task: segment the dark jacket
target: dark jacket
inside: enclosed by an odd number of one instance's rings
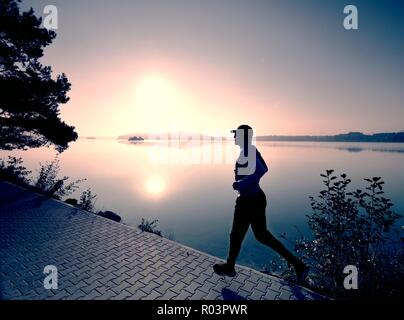
[[[248,163],[241,163],[243,149],[241,152],[239,157],[236,162],[235,167],[235,189],[238,190],[241,196],[247,196],[256,194],[262,190],[259,185],[260,178],[269,170],[265,162],[260,153],[254,145],[249,151],[255,152],[255,167],[251,174],[240,174],[241,168],[245,168]]]

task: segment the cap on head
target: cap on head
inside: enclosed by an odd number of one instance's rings
[[[238,129],[239,130],[244,130],[244,132],[249,132],[253,133],[253,131],[252,127],[248,126],[250,125],[243,124],[239,126],[237,127],[239,128],[232,130],[231,129],[231,133],[236,133]],[[249,131],[250,130],[252,131]]]

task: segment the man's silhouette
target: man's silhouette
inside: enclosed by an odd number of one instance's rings
[[[232,187],[239,192],[236,202],[234,213],[233,224],[230,236],[230,245],[227,262],[223,264],[215,264],[213,267],[215,272],[220,275],[226,275],[232,277],[236,275],[234,266],[241,247],[242,242],[250,224],[257,240],[271,248],[281,255],[290,264],[295,268],[298,283],[302,283],[307,275],[308,268],[303,262],[298,259],[278,240],[267,230],[266,223],[266,198],[265,194],[259,185],[260,178],[268,171],[267,166],[259,151],[252,143],[253,132],[251,127],[247,125],[241,125],[237,129],[230,132],[234,133],[235,144],[240,147],[240,155],[235,166],[235,181]]]

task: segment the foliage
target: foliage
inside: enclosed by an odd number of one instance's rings
[[[295,246],[296,250],[304,261],[310,265],[312,272],[310,276],[316,288],[329,295],[338,298],[358,298],[371,297],[375,298],[396,297],[403,294],[404,286],[404,258],[403,245],[398,236],[399,231],[393,229],[395,223],[401,216],[393,211],[391,200],[384,197],[383,182],[379,176],[364,180],[368,183],[365,191],[358,189],[349,193],[348,187],[352,181],[343,173],[339,177],[334,174],[334,170],[327,170],[325,174],[321,174],[326,188],[320,192],[317,198],[310,197],[313,212],[307,216],[309,226],[313,233],[313,238],[302,237],[296,240]],[[346,290],[342,284],[346,275],[343,271],[346,265],[355,265],[359,271],[358,290]]]
[[[55,156],[54,160],[49,163],[41,164],[41,165],[37,179],[34,182],[34,188],[39,192],[51,197],[55,198],[60,199],[71,194],[76,191],[78,187],[78,184],[86,179],[77,180],[72,182],[68,182],[69,177],[65,176],[60,179],[58,176],[60,169],[58,156]]]
[[[23,161],[22,158],[17,158],[12,156],[8,156],[8,160],[0,159],[0,180],[4,180],[12,182],[21,185],[25,185],[29,184],[30,179],[29,178],[31,171],[27,170],[23,165]]]
[[[138,226],[139,229],[146,232],[153,233],[157,235],[162,236],[162,231],[156,229],[158,221],[158,220],[149,221],[142,218],[141,222]]]
[[[58,151],[63,151],[68,147],[68,143],[77,139],[77,134],[72,127],[63,122],[60,118],[59,105],[67,103],[69,99],[66,94],[70,89],[70,84],[64,73],[53,79],[51,67],[42,65],[39,60],[43,55],[43,48],[51,44],[56,35],[54,31],[41,27],[42,19],[35,16],[32,8],[26,12],[19,12],[19,0],[1,0],[0,5],[0,149],[11,150],[54,145]]]
[[[92,193],[91,189],[88,189],[81,193],[80,200],[77,206],[84,210],[91,212],[95,212],[94,211],[95,200],[97,196],[92,194]]]
[[[68,177],[58,178],[58,176],[60,169],[58,156],[57,155],[51,163],[41,164],[38,176],[36,179],[30,179],[31,171],[27,170],[23,164],[22,158],[17,158],[9,155],[8,160],[0,159],[0,179],[14,183],[27,188],[32,188],[36,191],[45,195],[59,199],[69,195],[77,190],[79,183],[86,179],[78,180],[73,182],[67,183]],[[81,194],[79,203],[74,199],[68,199],[73,201],[69,202],[82,209],[90,212],[94,212],[95,200],[97,196],[92,194],[92,190],[88,188]]]

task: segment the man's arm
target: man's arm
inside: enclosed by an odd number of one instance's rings
[[[268,168],[264,160],[259,152],[257,152],[256,155],[256,165],[254,173],[253,173],[238,181],[233,184],[233,187],[237,190],[248,188],[249,185],[253,183],[258,183],[261,177],[267,172],[268,172]]]

